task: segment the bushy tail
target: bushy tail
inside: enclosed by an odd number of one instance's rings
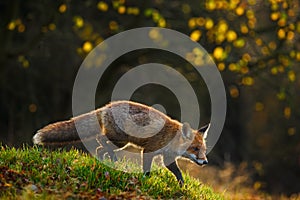
[[[64,146],[67,144],[80,142],[80,138],[76,130],[75,124],[73,120],[67,120],[69,121],[64,121],[51,124],[37,131],[33,138],[33,143],[35,144],[49,146]]]
[[[84,114],[66,121],[57,122],[46,126],[43,128],[37,131],[33,138],[33,143],[35,144],[53,147],[62,147],[71,145],[75,146],[79,144],[82,144],[82,140],[86,141],[90,141],[92,140],[96,141],[96,135],[100,133],[99,121],[95,114],[98,112],[96,111],[90,113]],[[76,127],[80,127],[80,133],[82,132],[79,138]],[[76,120],[76,126],[74,125]]]

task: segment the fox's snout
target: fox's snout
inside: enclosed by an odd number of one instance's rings
[[[204,159],[198,159],[197,162],[199,165],[204,165],[208,164],[208,160],[207,159],[203,160]]]
[[[194,154],[188,153],[183,154],[182,156],[191,160],[197,164],[200,165],[204,165],[208,164],[208,161],[206,157],[204,159],[196,158],[198,157]]]

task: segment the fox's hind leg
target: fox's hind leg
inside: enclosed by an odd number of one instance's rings
[[[113,151],[117,149],[113,144],[106,136],[99,134],[96,138],[97,142],[101,145],[100,146],[96,148],[96,155],[97,155],[99,159],[104,159],[104,154],[107,153],[110,157],[111,161],[117,161],[116,153]]]
[[[143,161],[143,171],[144,175],[149,176],[150,174],[151,167],[153,159],[153,156],[151,155],[146,154],[142,153]]]

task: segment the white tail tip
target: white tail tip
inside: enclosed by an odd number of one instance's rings
[[[42,144],[43,143],[42,140],[41,132],[38,131],[34,136],[33,139],[33,143],[36,144]]]

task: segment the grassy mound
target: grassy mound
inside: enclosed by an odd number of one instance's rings
[[[114,169],[92,157],[76,150],[66,151],[50,151],[36,147],[25,147],[18,149],[0,146],[0,199],[172,199],[223,199],[223,196],[214,192],[211,188],[184,174],[185,182],[184,187],[180,188],[174,176],[167,169],[159,169],[154,171],[150,177],[145,177],[140,173],[126,173]]]

